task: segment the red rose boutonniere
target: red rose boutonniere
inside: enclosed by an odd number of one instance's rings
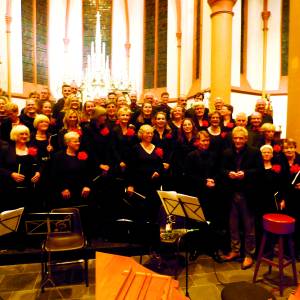
[[[116,125],[119,125],[120,123],[119,119],[118,121],[117,119],[115,122]]]
[[[208,121],[207,120],[203,120],[202,123],[203,128],[204,127],[208,127],[209,125]]]
[[[297,164],[295,164],[290,167],[290,172],[294,174],[297,173],[298,173],[299,169],[300,171],[300,166]]]
[[[135,130],[131,128],[128,128],[127,131],[126,135],[129,136],[134,136],[135,134]]]
[[[273,146],[273,151],[277,153],[279,153],[281,150],[281,146],[277,144]]]
[[[233,128],[234,127],[234,123],[230,122],[228,123],[227,123],[226,127],[229,128]]]
[[[84,151],[79,151],[77,156],[79,160],[87,160],[88,156],[88,154]]]
[[[281,170],[281,166],[277,164],[275,164],[272,166],[272,170],[276,173],[280,173]]]
[[[105,136],[109,135],[110,132],[108,128],[106,127],[105,127],[100,130],[100,134],[103,136]]]
[[[227,133],[225,132],[221,132],[221,138],[223,138],[223,139],[227,137]]]
[[[155,150],[156,155],[160,157],[161,158],[163,158],[163,149],[159,147],[158,146]]]
[[[35,147],[29,147],[28,150],[28,154],[31,156],[36,156],[38,152],[38,149]]]
[[[164,136],[168,139],[171,139],[172,138],[172,134],[170,133],[168,133]]]

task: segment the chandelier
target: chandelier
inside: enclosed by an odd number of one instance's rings
[[[124,76],[120,79],[121,78],[116,79],[112,78],[111,74],[110,65],[110,57],[106,53],[106,43],[102,40],[100,22],[100,14],[97,10],[96,17],[96,33],[95,40],[91,42],[91,46],[90,53],[87,58],[87,66],[83,72],[83,80],[81,84],[80,89],[82,96],[84,100],[97,98],[101,97],[105,97],[110,91],[114,91],[118,90],[124,93],[129,93],[133,88],[132,83]]]

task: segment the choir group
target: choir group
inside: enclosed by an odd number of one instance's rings
[[[267,212],[283,211],[297,218],[300,211],[299,197],[300,185],[300,157],[296,150],[296,142],[291,138],[281,139],[273,124],[272,115],[264,99],[258,99],[253,113],[249,116],[242,112],[236,113],[236,119],[232,117],[233,107],[219,98],[215,98],[213,112],[204,106],[202,93],[196,95],[191,107],[187,108],[187,97],[179,97],[175,106],[169,107],[169,95],[166,91],[158,98],[151,94],[146,94],[141,105],[137,104],[136,94],[129,95],[112,91],[106,97],[82,102],[71,85],[63,84],[62,89],[63,97],[56,102],[49,99],[49,91],[45,88],[39,93],[31,93],[23,110],[19,113],[19,106],[0,95],[0,190],[1,196],[0,211],[24,206],[26,212],[47,211],[55,207],[81,206],[86,229],[92,235],[96,228],[93,224],[100,218],[109,219],[126,217],[143,221],[160,222],[161,204],[156,190],[171,190],[199,197],[206,216],[217,227],[227,229],[230,234],[229,253],[222,258],[228,261],[240,256],[243,248],[245,257],[241,268],[247,268],[252,265],[257,243],[261,234],[261,216]],[[300,254],[299,226],[296,226],[295,242],[296,252]],[[242,225],[244,243],[242,247],[240,234]]]

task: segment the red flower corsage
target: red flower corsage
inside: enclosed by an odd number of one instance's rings
[[[88,122],[88,119],[84,117],[83,118],[82,117],[80,121],[81,123]]]
[[[108,128],[106,127],[105,127],[100,130],[100,134],[103,136],[107,136],[110,132]]]
[[[172,138],[172,134],[170,133],[168,133],[164,136],[168,139],[171,139]]]
[[[208,127],[209,125],[208,121],[207,120],[203,120],[202,123],[203,128],[204,127]]]
[[[161,159],[163,156],[163,149],[159,147],[158,146],[155,150],[156,155],[160,157]]]
[[[297,164],[295,164],[290,167],[290,172],[293,173],[298,173],[299,169],[300,171],[300,166]]]
[[[192,144],[196,147],[199,147],[200,142],[201,141],[197,140]]]
[[[50,125],[55,126],[56,124],[56,120],[52,118],[51,120],[50,118]]]
[[[38,152],[38,149],[35,147],[29,147],[28,150],[28,154],[31,156],[36,156]]]
[[[221,138],[223,138],[223,139],[227,137],[227,132],[221,132]]]
[[[229,128],[233,128],[234,127],[234,123],[230,122],[228,123],[227,123],[226,127]]]
[[[135,130],[131,128],[128,128],[127,131],[126,135],[129,136],[134,136],[135,134]]]
[[[88,154],[84,151],[79,151],[77,156],[79,160],[87,160],[88,156]]]
[[[281,151],[281,146],[277,144],[273,146],[273,151],[277,153]]]
[[[121,124],[120,123],[120,120],[116,120],[115,123],[117,125]]]
[[[82,136],[82,130],[78,128],[76,129],[75,129],[70,130],[79,134],[79,136]]]
[[[276,173],[280,173],[281,170],[281,166],[277,164],[275,164],[272,166],[272,170]]]

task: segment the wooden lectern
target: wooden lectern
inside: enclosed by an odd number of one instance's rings
[[[122,256],[96,252],[96,300],[151,300],[155,299],[172,300],[188,300],[189,298],[185,297],[179,286],[179,282],[170,276],[160,275],[144,267],[136,262],[132,258]]]

